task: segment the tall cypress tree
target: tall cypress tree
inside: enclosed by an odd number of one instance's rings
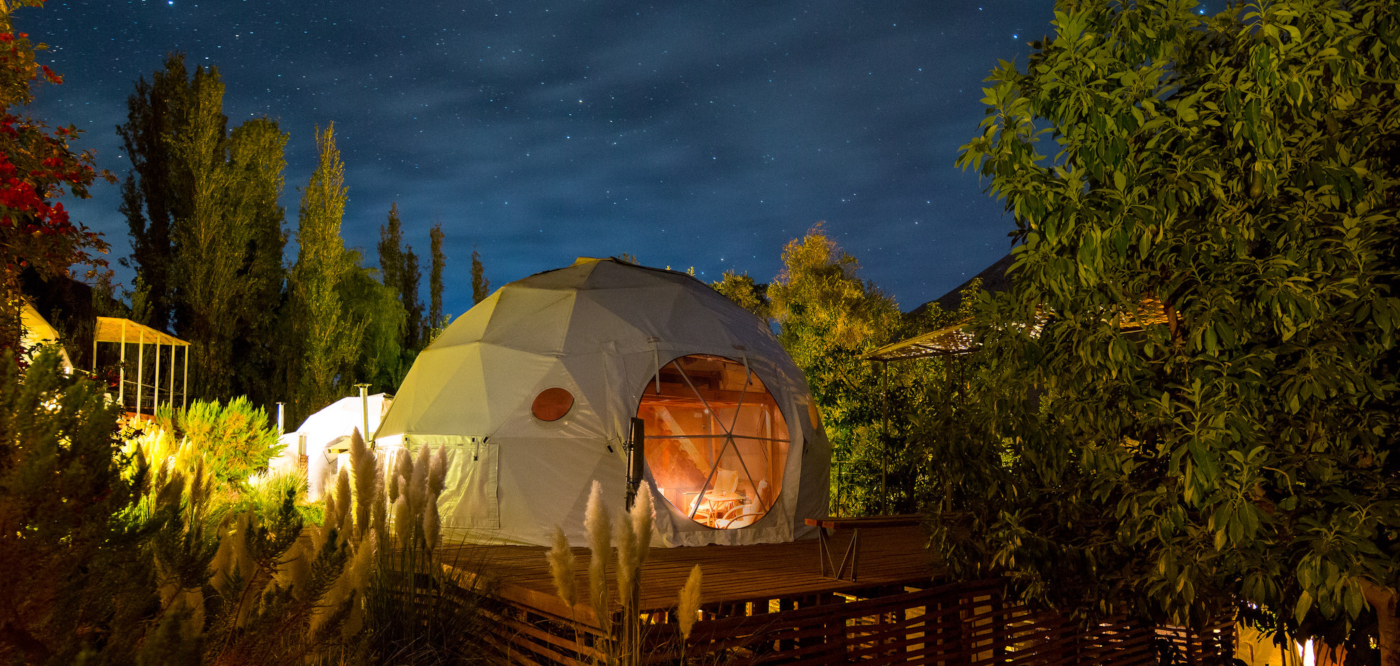
[[[303,192],[300,208],[297,237],[300,252],[291,276],[292,304],[292,321],[301,347],[299,365],[294,368],[291,378],[296,388],[293,411],[301,417],[327,405],[352,382],[351,371],[357,356],[363,326],[347,317],[337,289],[353,266],[340,235],[346,197],[343,162],[334,143],[333,124],[322,131],[317,129],[318,164]]]
[[[430,292],[430,302],[428,320],[426,329],[435,333],[443,324],[443,276],[445,268],[445,258],[443,250],[444,233],[440,221],[434,225],[430,233],[431,265],[429,282]]]
[[[237,333],[233,340],[233,393],[245,394],[256,403],[270,406],[284,397],[271,379],[274,374],[279,343],[276,334],[277,318],[283,299],[283,288],[287,273],[283,260],[287,236],[283,226],[285,212],[279,201],[285,182],[285,164],[284,151],[287,137],[274,121],[265,118],[247,121],[232,132],[230,143],[231,160],[236,167],[241,186],[236,190],[244,208],[240,216],[251,227],[251,237],[237,281],[242,285],[242,296],[237,307]]]
[[[397,294],[402,291],[403,257],[401,223],[397,210],[397,204],[393,203],[391,207],[386,224],[380,227],[380,239],[377,247],[382,283],[391,289]]]
[[[473,303],[479,303],[489,295],[490,291],[490,284],[484,274],[484,268],[478,251],[474,249],[472,255],[471,277],[472,281]]]
[[[407,246],[404,252],[403,271],[401,278],[401,301],[407,316],[403,348],[416,351],[422,348],[425,342],[423,332],[423,306],[420,295],[421,274],[418,259],[411,246]]]
[[[138,273],[137,293],[133,296],[137,319],[157,328],[167,329],[172,320],[172,302],[168,275],[171,250],[171,230],[176,216],[184,213],[177,183],[172,178],[173,147],[168,138],[183,133],[191,92],[183,54],[169,54],[161,70],[155,72],[149,85],[143,77],[136,83],[136,91],[128,100],[128,120],[116,128],[133,167],[123,185],[120,212],[125,216],[131,237],[132,255],[121,262]]]

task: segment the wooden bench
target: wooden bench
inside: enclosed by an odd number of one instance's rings
[[[848,563],[850,564],[850,582],[857,582],[858,569],[860,530],[864,528],[903,527],[918,525],[924,518],[918,514],[906,514],[852,518],[828,517],[804,519],[806,525],[819,527],[818,537],[821,576],[842,581],[842,575]],[[836,565],[829,546],[828,530],[834,532],[840,529],[852,529],[852,535],[840,566]],[[832,569],[833,575],[827,576],[828,567]]]

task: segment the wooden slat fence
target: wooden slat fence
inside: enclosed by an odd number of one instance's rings
[[[1159,651],[1171,651],[1180,663],[1207,665],[1220,663],[1234,655],[1234,625],[1223,625],[1199,634],[1176,627],[1150,627],[1122,619],[1100,622],[1088,627],[1055,613],[1038,612],[1004,600],[1002,581],[988,580],[927,587],[888,586],[851,593],[826,593],[787,598],[755,598],[703,607],[684,650],[687,663],[748,665],[799,662],[806,664],[935,664],[951,666],[1065,666],[1076,665],[1133,666],[1159,664]],[[529,605],[496,597],[487,609],[496,631],[488,638],[501,662],[531,666],[601,663],[605,636],[589,623],[556,615]],[[679,634],[671,611],[660,611],[643,616],[647,663],[678,663],[681,657]]]

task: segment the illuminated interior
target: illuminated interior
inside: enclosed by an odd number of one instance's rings
[[[645,458],[660,495],[694,521],[718,529],[736,529],[753,525],[770,511],[779,494],[789,448],[788,429],[780,409],[760,379],[742,362],[716,356],[689,355],[668,363],[646,386],[637,414],[645,423]]]

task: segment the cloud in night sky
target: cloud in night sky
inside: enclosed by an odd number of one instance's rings
[[[346,166],[349,197],[343,235],[372,262],[378,231],[392,202],[400,206],[407,240],[425,256],[430,225],[441,220],[447,233],[447,309],[458,314],[471,305],[467,260],[477,246],[496,285],[584,257],[634,253],[644,264],[695,269],[709,280],[732,268],[766,281],[778,273],[782,245],[821,220],[872,279],[908,309],[944,293],[1006,253],[1011,223],[973,175],[954,169],[955,150],[978,132],[982,80],[998,58],[1025,60],[1027,41],[1048,31],[1049,2],[688,2],[633,4],[579,1],[418,3],[141,0],[50,0],[46,9],[17,12],[16,26],[53,48],[39,57],[67,77],[64,86],[41,88],[31,113],[54,124],[74,123],[88,132],[78,146],[97,149],[99,164],[124,178],[129,167],[115,133],[136,80],[159,67],[167,51],[183,51],[190,65],[217,65],[226,83],[225,111],[233,124],[266,113],[289,132],[286,208],[294,232],[298,191],[314,165],[313,126],[334,122]],[[115,186],[103,185],[91,201],[70,204],[77,217],[107,235],[119,257],[130,251]]]

